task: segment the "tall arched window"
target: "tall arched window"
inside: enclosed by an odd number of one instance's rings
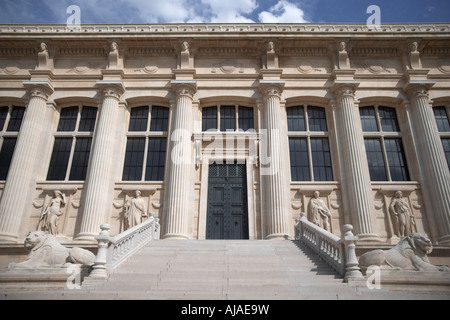
[[[169,108],[158,106],[143,106],[132,108],[131,110],[129,126],[127,137],[127,142],[122,181],[164,181],[164,175],[166,156],[168,126],[169,120]]]
[[[321,107],[311,106],[295,106],[286,108],[289,140],[289,146],[291,169],[291,181],[333,181],[333,174],[330,149],[329,143],[325,109]]]
[[[52,181],[84,181],[86,177],[92,141],[93,134],[97,117],[97,108],[88,106],[80,106],[66,107],[61,110],[57,131],[55,135],[54,145],[47,176],[47,180]]]
[[[433,107],[433,109],[438,128],[443,147],[446,157],[448,167],[450,171],[450,112],[450,106],[443,106]]]
[[[12,158],[18,135],[21,125],[25,111],[25,108],[16,106],[8,105],[10,106],[6,106],[0,107],[0,180],[6,180],[7,175],[10,165]]]
[[[410,177],[402,140],[402,133],[399,126],[395,108],[379,106],[360,107],[360,115],[364,138],[365,146],[369,168],[370,176],[372,181],[409,181]]]

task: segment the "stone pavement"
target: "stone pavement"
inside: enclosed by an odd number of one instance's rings
[[[9,292],[0,294],[0,299],[64,299],[68,300],[105,299],[138,300],[142,299],[165,300],[314,300],[423,299],[450,299],[446,294],[418,294],[407,290],[393,291],[389,289],[369,290],[365,285],[351,286],[346,283],[324,262],[319,259],[316,254],[300,242],[279,240],[267,241],[258,240],[254,241],[214,240],[201,241],[193,240],[159,240],[152,242],[117,268],[106,282],[98,283],[83,282],[82,289]]]

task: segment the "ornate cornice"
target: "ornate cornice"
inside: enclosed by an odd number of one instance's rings
[[[402,34],[415,35],[447,33],[450,32],[450,24],[446,23],[416,24],[383,24],[378,30],[374,30],[366,24],[265,24],[258,23],[218,24],[213,23],[197,24],[186,24],[181,24],[94,24],[83,24],[80,29],[75,30],[64,25],[0,25],[0,35],[11,35],[26,34],[33,37],[37,35],[45,37],[59,35],[64,36],[71,35],[75,37],[90,35],[115,34],[166,34],[218,34],[222,33],[229,34],[242,34],[242,32],[258,35],[266,33],[274,34],[279,33],[325,34],[371,34],[375,35],[392,34]]]

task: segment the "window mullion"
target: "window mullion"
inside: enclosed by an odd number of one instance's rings
[[[311,144],[311,138],[309,134],[308,134],[306,138],[307,140],[308,159],[309,164],[310,176],[310,181],[314,181],[314,172],[312,155]]]
[[[67,167],[66,174],[64,181],[68,181],[70,176],[71,169],[74,155],[75,148],[77,141],[77,137],[75,136],[73,136],[71,148],[69,159]]]
[[[237,132],[239,129],[239,118],[238,105],[235,105],[235,131]]]
[[[221,121],[221,105],[218,105],[217,108],[217,129],[220,133],[221,129],[220,127]]]
[[[145,181],[147,165],[148,151],[149,140],[149,136],[147,134],[145,137],[144,153],[143,158],[143,167],[142,172],[141,181]]]
[[[383,135],[380,138],[381,142],[381,146],[383,155],[384,162],[386,170],[387,178],[388,181],[392,181],[390,170],[389,163],[386,150],[385,143],[384,139],[385,139]]]

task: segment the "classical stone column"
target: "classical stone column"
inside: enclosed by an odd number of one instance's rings
[[[54,91],[52,85],[46,81],[25,81],[24,85],[29,91],[30,99],[21,126],[6,182],[1,198],[0,207],[0,241],[13,242],[17,241],[21,221],[23,214],[27,207],[31,202],[30,194],[36,183],[36,165],[35,160],[38,156],[40,149],[39,138],[43,136],[44,125],[48,98]]]
[[[409,85],[406,89],[411,103],[411,115],[418,157],[423,184],[422,189],[427,192],[430,200],[429,207],[429,211],[436,222],[438,233],[438,242],[442,245],[450,245],[450,175],[438,130],[436,122],[430,102],[428,92],[430,85],[422,84]]]
[[[380,240],[374,231],[374,222],[373,211],[374,207],[370,176],[364,145],[364,141],[360,118],[358,109],[355,105],[354,92],[355,94],[356,84],[335,84],[333,90],[336,94],[337,100],[336,112],[337,116],[337,128],[340,156],[342,182],[343,192],[347,200],[347,208],[353,225],[360,241]]]
[[[185,239],[189,238],[188,231],[188,221],[192,217],[193,205],[191,192],[194,187],[192,179],[192,175],[194,164],[192,157],[192,144],[191,140],[193,131],[192,108],[193,97],[196,91],[196,80],[173,80],[172,85],[176,98],[175,108],[172,113],[172,117],[169,154],[168,163],[168,177],[165,185],[164,220],[164,239]]]
[[[85,240],[94,241],[101,224],[106,223],[110,212],[114,185],[114,175],[112,171],[113,165],[112,161],[116,143],[115,140],[115,133],[117,122],[120,96],[124,93],[125,89],[121,81],[98,81],[97,83],[103,95],[103,102],[98,120],[97,126],[93,140],[90,161],[90,166],[86,180],[85,199],[80,231],[76,236],[76,240]]]
[[[284,239],[289,233],[288,203],[287,196],[289,193],[289,183],[285,174],[282,169],[283,160],[286,156],[283,152],[282,144],[283,146],[281,131],[281,109],[280,107],[281,95],[284,85],[284,81],[272,81],[260,80],[260,89],[263,93],[264,105],[264,124],[265,136],[262,143],[263,154],[267,155],[267,159],[261,159],[261,169],[262,181],[266,184],[264,185],[266,206],[265,209],[266,239]]]

